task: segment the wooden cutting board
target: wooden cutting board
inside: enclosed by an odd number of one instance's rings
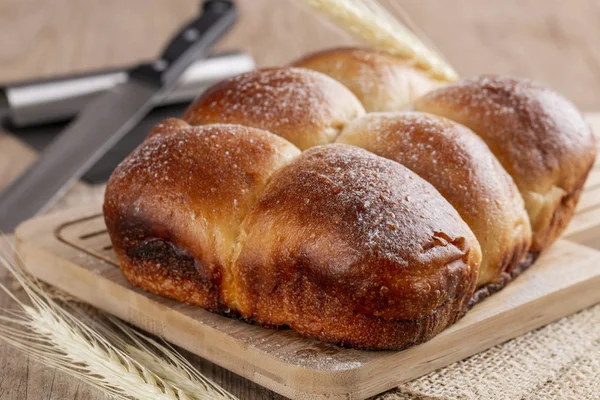
[[[479,352],[591,305],[600,301],[600,168],[598,162],[588,180],[576,214],[563,238],[558,241],[527,271],[506,288],[475,307],[460,321],[427,343],[402,351],[357,351],[302,338],[290,330],[266,329],[148,294],[130,285],[120,273],[98,206],[81,208],[31,220],[19,227],[16,233],[17,247],[27,268],[39,278],[105,311],[113,314],[276,392],[294,399],[364,399]]]

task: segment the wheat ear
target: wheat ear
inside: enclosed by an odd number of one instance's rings
[[[0,338],[19,349],[38,361],[66,372],[96,387],[115,398],[125,399],[190,400],[236,399],[203,376],[182,356],[168,344],[156,341],[113,317],[91,316],[85,310],[85,306],[54,300],[41,283],[29,275],[0,248],[0,264],[10,272],[23,289],[32,305],[27,305],[16,297],[6,286],[0,284],[0,288],[14,300],[18,308],[0,310]],[[63,300],[69,297],[65,294],[60,294]]]
[[[404,59],[412,61],[414,65],[427,71],[434,77],[440,80],[451,81],[458,79],[458,75],[439,52],[428,47],[389,12],[375,0],[301,0],[318,11],[343,29],[348,31],[367,43],[378,49],[394,54]]]

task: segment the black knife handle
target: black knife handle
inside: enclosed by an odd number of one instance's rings
[[[3,88],[0,88],[0,124],[9,114],[10,110],[10,106],[6,92]]]
[[[141,65],[133,69],[130,74],[130,78],[143,80],[160,87],[170,84],[180,76],[195,60],[207,56],[212,46],[224,33],[228,31],[235,21],[237,16],[237,10],[234,3],[229,0],[205,0],[202,5],[202,12],[200,16],[181,29],[170,42],[158,60],[149,65]]]

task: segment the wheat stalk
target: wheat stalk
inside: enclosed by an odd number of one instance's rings
[[[86,310],[89,306],[64,301],[69,296],[54,289],[49,293],[41,283],[29,275],[0,249],[0,264],[10,272],[26,293],[31,305],[26,304],[20,300],[5,286],[0,283],[0,288],[14,300],[18,308],[0,310],[0,338],[46,365],[60,369],[98,388],[111,396],[122,399],[193,400],[236,399],[231,395],[211,382],[197,371],[188,361],[169,345],[155,340],[113,317],[103,315],[98,312],[92,316]]]
[[[155,339],[131,327],[122,321],[112,316],[106,316],[116,330],[105,331],[106,336],[111,338],[111,342],[116,343],[128,354],[158,374],[166,381],[173,384],[186,391],[197,392],[200,384],[206,393],[199,393],[198,398],[207,400],[214,399],[216,394],[230,399],[231,395],[200,374],[190,363],[169,344],[165,341]]]
[[[446,81],[453,81],[459,78],[457,74],[439,52],[428,47],[417,37],[375,0],[301,0],[327,17],[343,29],[349,31],[362,40],[376,48],[390,53],[413,62],[414,65],[427,71],[435,78]]]

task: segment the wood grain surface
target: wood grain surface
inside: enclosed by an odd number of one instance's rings
[[[600,1],[592,0],[380,0],[391,9],[398,12],[394,5],[399,3],[463,76],[486,72],[511,74],[533,78],[549,85],[569,97],[582,109],[588,111],[600,109],[600,25]],[[155,56],[170,34],[195,13],[196,0],[0,0],[0,83],[132,64]],[[234,30],[219,47],[249,50],[260,66],[287,62],[308,51],[333,45],[355,43],[352,38],[314,16],[294,0],[237,0],[242,9],[242,18]],[[0,399],[104,399],[100,393],[62,374],[41,366],[0,343]],[[0,132],[0,189],[35,157],[34,153],[10,137]],[[280,397],[205,361],[197,360],[202,371],[243,399],[275,399]],[[87,190],[81,187],[71,200],[77,202]],[[8,306],[7,297],[0,294],[0,307]],[[8,279],[1,270],[0,279]]]

